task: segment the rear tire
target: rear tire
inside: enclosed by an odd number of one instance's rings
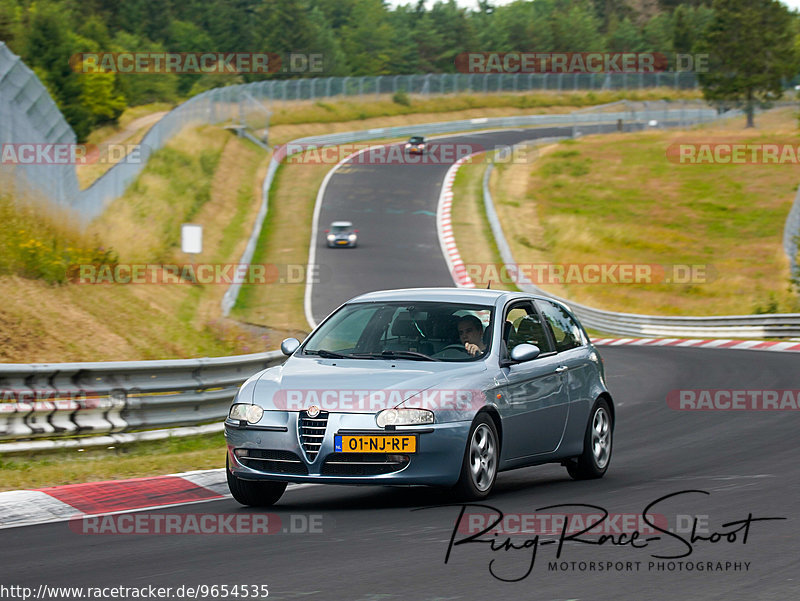
[[[288,482],[270,481],[250,481],[239,479],[231,473],[228,459],[226,459],[226,470],[228,486],[235,500],[243,505],[257,507],[265,507],[274,505],[282,496],[287,486]]]
[[[453,495],[460,500],[479,500],[488,497],[495,483],[500,455],[499,440],[494,422],[487,413],[480,413],[474,420],[470,430],[464,455],[459,480],[452,490]]]
[[[565,465],[570,476],[577,480],[594,479],[603,477],[610,464],[612,449],[613,419],[606,399],[598,399],[591,410],[585,433],[583,454],[574,459],[567,461]]]

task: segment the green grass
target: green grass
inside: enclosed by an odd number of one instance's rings
[[[211,469],[225,467],[225,441],[222,432],[211,435],[167,439],[160,441],[133,443],[113,447],[87,448],[82,451],[75,450],[7,455],[0,456],[0,490],[14,490],[77,483],[131,478],[175,473],[200,469]]]
[[[784,224],[799,181],[792,165],[678,165],[667,160],[665,152],[671,143],[693,139],[730,141],[732,135],[751,143],[783,140],[791,119],[789,111],[765,117],[761,131],[743,132],[738,122],[690,133],[671,131],[593,136],[560,144],[542,152],[533,165],[507,166],[504,177],[493,179],[493,191],[504,200],[510,173],[517,182],[522,176],[527,184],[510,195],[520,206],[512,208],[505,200],[497,207],[518,263],[545,261],[564,264],[625,263],[706,266],[713,278],[682,284],[662,282],[645,284],[544,286],[552,292],[584,304],[610,310],[673,315],[746,314],[764,310],[797,311],[800,306],[796,291],[790,289],[788,267],[781,245]],[[538,237],[542,244],[529,244]]]
[[[501,265],[502,261],[486,215],[483,199],[482,182],[486,166],[485,159],[487,155],[479,155],[476,162],[467,162],[459,168],[453,186],[453,200],[451,208],[451,218],[454,235],[462,260],[469,270],[471,265]],[[484,287],[490,284],[492,289],[517,290],[513,282],[485,281],[476,281],[476,287]]]
[[[63,284],[74,275],[74,266],[83,264],[115,266],[118,258],[115,250],[103,247],[99,239],[81,231],[79,224],[69,215],[58,212],[33,200],[26,202],[18,203],[7,193],[0,191],[0,221],[3,225],[3,234],[0,238],[0,275],[16,275],[27,278],[40,279],[51,284]]]

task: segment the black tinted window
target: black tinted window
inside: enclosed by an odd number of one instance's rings
[[[548,301],[541,301],[540,299],[537,303],[552,331],[555,341],[556,351],[560,352],[584,345],[584,337],[581,329],[564,308]]]

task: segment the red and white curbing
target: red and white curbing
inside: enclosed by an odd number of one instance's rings
[[[458,287],[469,288],[475,288],[475,283],[468,274],[455,242],[452,226],[451,211],[453,196],[453,185],[458,169],[473,156],[481,153],[476,153],[464,157],[452,164],[446,173],[443,182],[437,208],[437,231],[442,252],[455,283]]]
[[[779,352],[800,352],[800,343],[792,341],[785,342],[781,341],[748,340],[716,339],[650,338],[599,338],[592,340],[593,344],[601,346],[640,346],[710,348],[715,349],[748,350],[757,350]]]
[[[222,499],[230,496],[226,480],[225,468],[212,470],[196,471],[163,476],[67,485],[31,490],[0,492],[0,529],[114,514],[135,511],[150,510]]]

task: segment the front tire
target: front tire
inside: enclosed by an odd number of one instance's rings
[[[462,500],[479,500],[488,497],[495,483],[500,453],[499,440],[494,422],[487,413],[480,413],[475,419],[470,429],[459,479],[453,490],[454,496]]]
[[[605,399],[598,399],[592,409],[585,433],[583,453],[578,457],[565,463],[569,475],[574,479],[579,480],[602,478],[610,464],[612,449],[613,419],[608,403]]]
[[[288,482],[266,481],[249,481],[240,479],[233,475],[230,470],[229,461],[230,460],[226,459],[226,470],[228,486],[235,500],[243,505],[257,507],[266,507],[274,505],[282,496],[287,486]]]

